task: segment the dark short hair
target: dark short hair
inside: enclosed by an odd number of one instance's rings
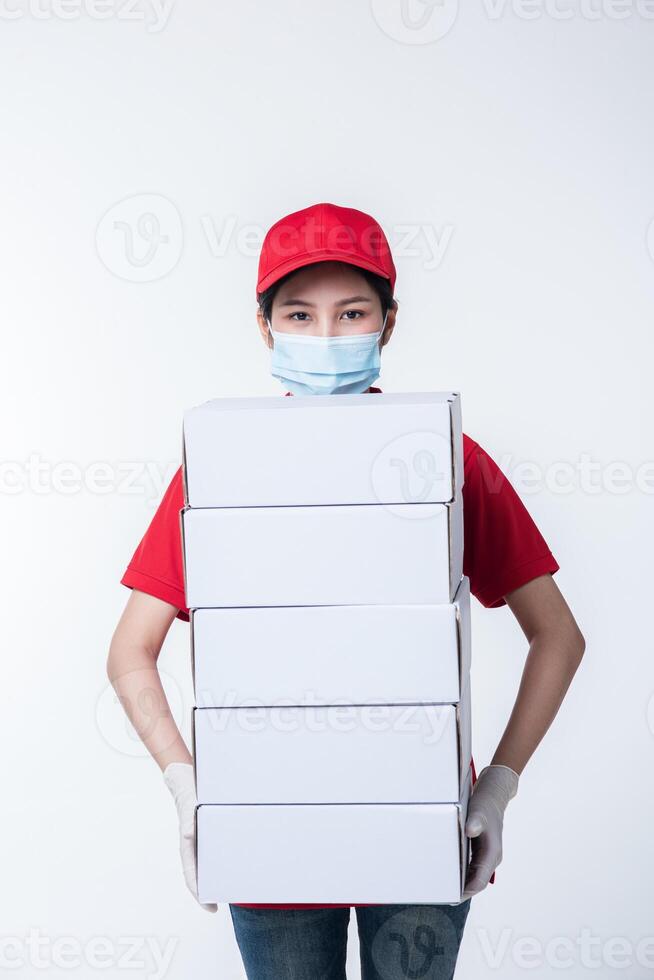
[[[393,293],[389,279],[360,267],[354,267],[363,276],[379,297],[383,316],[393,306]],[[282,277],[265,290],[257,294],[257,301],[265,319],[269,320],[271,316],[274,297],[281,286],[288,278],[301,270],[295,270]],[[347,265],[352,268],[349,263],[342,263]]]

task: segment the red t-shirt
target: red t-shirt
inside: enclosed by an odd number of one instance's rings
[[[505,594],[546,573],[554,574],[560,567],[518,494],[494,461],[476,441],[463,432],[464,480],[463,495],[464,548],[463,573],[469,577],[471,593],[487,608],[496,608],[505,604]],[[182,465],[173,476],[147,529],[136,549],[121,579],[121,583],[159,598],[178,608],[177,618],[189,622],[189,611],[185,603],[183,564],[179,514],[183,506]],[[243,906],[257,908],[305,908],[350,907],[354,904],[333,903],[327,904],[235,903]],[[475,764],[471,760],[472,784],[476,779]],[[369,391],[373,393],[382,390],[373,386]]]

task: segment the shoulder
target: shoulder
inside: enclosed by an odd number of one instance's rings
[[[464,468],[472,463],[475,455],[480,448],[479,444],[471,437],[464,432],[463,435],[463,456]]]
[[[170,480],[166,493],[182,498],[181,499],[183,503],[183,466],[180,464]]]
[[[183,467],[181,463],[171,477],[162,497],[159,509],[166,511],[178,511],[183,507],[184,503],[183,474]]]
[[[480,443],[465,433],[463,433],[463,460],[464,484],[472,484],[476,479],[486,483],[493,478],[493,485],[497,485],[501,478],[507,479],[494,459]]]

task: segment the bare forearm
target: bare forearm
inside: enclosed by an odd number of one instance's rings
[[[554,631],[546,630],[534,636],[530,646],[514,707],[503,736],[490,763],[506,765],[520,774],[550,726],[562,702],[583,655],[584,645],[583,639],[575,628]]]
[[[107,663],[107,673],[122,706],[144,745],[162,770],[171,762],[191,762],[192,758],[172,715],[161,681],[155,658],[150,651],[143,647],[118,643],[112,645]]]

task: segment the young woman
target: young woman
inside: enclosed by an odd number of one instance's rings
[[[233,926],[249,980],[279,980],[283,978],[344,980],[349,908],[356,907],[363,980],[393,980],[416,975],[433,980],[452,977],[471,898],[491,882],[502,855],[503,813],[516,792],[520,775],[556,714],[585,650],[585,640],[552,576],[560,567],[519,497],[488,453],[473,439],[464,433],[464,572],[477,599],[488,609],[508,605],[528,640],[529,650],[514,708],[490,763],[477,776],[472,762],[473,789],[465,826],[473,847],[463,901],[457,905],[229,905]],[[271,373],[283,383],[285,394],[379,393],[380,354],[395,331],[398,305],[394,297],[395,269],[388,243],[379,224],[364,212],[322,203],[284,217],[269,230],[262,246],[257,285],[257,322],[263,341],[271,350]],[[185,601],[179,513],[183,505],[182,470],[180,465],[120,581],[132,590],[112,639],[107,666],[108,675],[132,723],[163,774],[179,813],[181,859],[187,885],[196,897],[194,855],[194,792],[192,758],[171,714],[157,670],[157,660],[172,619],[190,620]],[[158,703],[156,727],[151,727],[153,697]]]

